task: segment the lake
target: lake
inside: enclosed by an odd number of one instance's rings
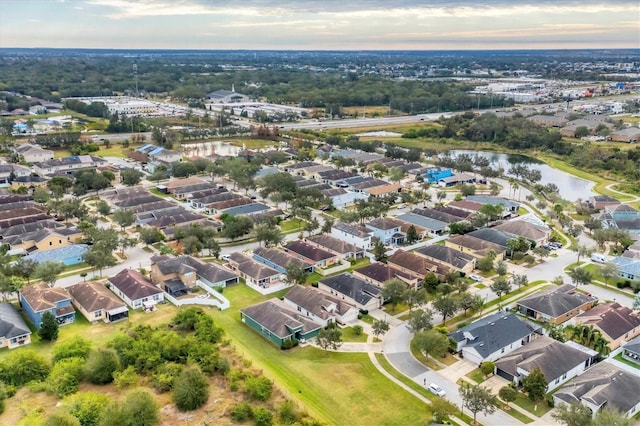
[[[534,158],[522,155],[516,155],[483,151],[463,150],[452,150],[448,153],[454,157],[460,154],[466,154],[472,156],[478,156],[486,158],[490,161],[493,167],[497,168],[502,167],[507,175],[511,176],[507,171],[513,164],[522,164],[532,169],[540,170],[541,174],[541,179],[538,183],[545,185],[551,183],[555,184],[558,187],[560,196],[565,199],[571,201],[575,201],[579,199],[585,200],[596,193],[593,192],[594,182],[582,179],[565,172],[552,168],[545,163]]]

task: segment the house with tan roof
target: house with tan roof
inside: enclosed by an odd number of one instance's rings
[[[422,280],[411,274],[400,270],[380,262],[376,262],[355,270],[351,273],[355,276],[380,287],[383,287],[386,282],[392,279],[399,279],[407,284],[408,287],[416,289],[422,285]]]
[[[467,235],[451,235],[445,242],[445,246],[459,251],[463,253],[468,254],[477,258],[483,258],[487,256],[492,252],[496,255],[496,260],[501,260],[505,258],[506,250],[504,247],[494,243]]]
[[[129,315],[129,311],[125,302],[120,299],[102,283],[94,281],[76,283],[66,288],[72,299],[73,304],[91,324],[100,321],[111,323],[127,319]]]
[[[33,284],[22,288],[19,292],[19,302],[25,314],[36,328],[39,329],[42,321],[42,317],[46,312],[50,312],[54,317],[60,326],[75,322],[75,310],[72,305],[72,301],[70,296],[65,289],[53,287],[43,284]]]
[[[591,326],[600,331],[603,337],[610,342],[609,346],[611,350],[615,350],[623,343],[631,340],[640,335],[640,312],[631,310],[631,309],[616,302],[596,306],[576,317],[576,323]]]
[[[522,220],[513,220],[509,221],[506,221],[501,224],[494,227],[494,229],[501,231],[514,236],[516,238],[521,236],[530,241],[534,241],[538,247],[539,246],[547,242],[551,234],[551,230],[549,227],[536,225]]]
[[[361,248],[355,245],[337,238],[328,234],[320,234],[306,238],[304,241],[311,245],[325,250],[341,257],[341,258],[346,260],[351,259],[359,259],[364,257],[364,249]]]
[[[392,267],[399,270],[404,273],[407,273],[416,278],[422,280],[426,274],[432,272],[441,279],[446,273],[450,272],[450,268],[439,263],[434,262],[425,257],[416,254],[412,252],[407,252],[401,249],[397,249],[387,260],[387,264]]]
[[[294,240],[284,244],[284,250],[292,256],[304,261],[312,263],[317,268],[326,268],[340,262],[340,257],[337,255],[326,250],[322,249],[303,241],[298,240]]]
[[[228,263],[231,269],[236,272],[249,284],[255,285],[263,288],[267,288],[275,284],[280,284],[283,275],[278,271],[262,263],[252,259],[252,258],[240,252],[235,252],[230,255]]]
[[[393,184],[390,184],[368,188],[364,189],[363,192],[367,193],[371,196],[378,197],[383,197],[390,194],[396,194],[402,192],[402,185],[397,183]]]
[[[433,244],[421,247],[414,251],[415,254],[424,257],[433,262],[442,265],[447,268],[455,270],[465,274],[471,273],[475,268],[476,262],[476,258],[470,255],[446,246]]]

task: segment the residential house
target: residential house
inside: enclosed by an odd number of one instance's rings
[[[431,261],[442,265],[448,268],[455,270],[464,274],[469,274],[475,269],[476,263],[476,258],[470,255],[446,246],[433,244],[418,248],[413,252],[416,254],[424,257]]]
[[[541,333],[541,328],[521,320],[513,313],[500,311],[478,320],[448,335],[456,342],[456,349],[462,357],[478,365],[486,361],[495,361],[537,338]]]
[[[622,349],[622,358],[626,359],[639,365],[640,368],[640,336],[639,336],[623,344]]]
[[[84,256],[88,250],[88,246],[85,244],[76,244],[57,248],[30,254],[24,257],[25,260],[32,260],[37,263],[52,261],[60,262],[67,266],[79,264],[84,261]]]
[[[39,187],[45,187],[47,184],[47,179],[39,176],[30,175],[28,176],[23,176],[17,177],[11,181],[11,187],[12,190],[16,191],[23,187],[32,190]]]
[[[70,296],[63,288],[50,287],[43,283],[41,284],[33,284],[22,288],[19,292],[19,302],[25,314],[36,328],[39,329],[42,321],[42,317],[46,312],[50,312],[54,317],[60,326],[75,322],[75,313]]]
[[[631,280],[636,280],[640,279],[640,258],[623,256],[614,258],[609,262],[615,265],[617,269],[617,273],[621,278]]]
[[[377,286],[383,287],[386,282],[392,279],[398,279],[406,283],[410,287],[416,289],[422,286],[422,280],[414,275],[407,273],[381,262],[377,262],[357,269],[352,272],[353,275]]]
[[[640,235],[640,211],[637,210],[626,204],[620,204],[616,205],[604,206],[604,211],[598,214],[594,215],[594,217],[600,220],[603,228],[626,229],[636,240]]]
[[[438,179],[437,185],[441,187],[451,187],[468,183],[475,183],[476,179],[475,176],[470,175],[465,173],[459,173],[452,176],[447,177]]]
[[[259,286],[263,288],[267,288],[275,284],[279,284],[282,278],[282,274],[278,271],[260,262],[256,261],[242,253],[238,252],[235,252],[230,255],[229,264],[232,270],[236,271],[248,284]]]
[[[506,249],[508,245],[508,241],[513,238],[511,235],[499,230],[492,228],[483,228],[471,232],[464,235],[473,237],[496,244],[501,246]]]
[[[616,302],[598,305],[576,317],[576,323],[591,326],[600,331],[602,335],[609,343],[608,347],[612,350],[616,349],[624,342],[629,341],[640,335],[640,312],[631,310],[631,309]]]
[[[132,269],[124,269],[114,276],[108,279],[109,288],[129,306],[133,309],[138,309],[143,308],[146,310],[153,310],[157,303],[164,301],[164,292],[137,271]]]
[[[491,253],[495,253],[495,260],[503,260],[505,256],[506,250],[504,247],[497,244],[467,235],[451,235],[445,242],[445,246],[459,251],[477,258],[483,258],[487,256]]]
[[[527,118],[536,124],[541,125],[547,127],[561,128],[565,126],[568,122],[567,118],[559,116],[549,115],[535,115]]]
[[[313,246],[320,248],[336,255],[345,260],[354,259],[360,259],[364,257],[364,249],[335,237],[327,234],[321,234],[307,237],[304,241]]]
[[[551,390],[565,383],[572,378],[581,374],[597,361],[598,353],[585,347],[584,351],[572,345],[560,342],[549,337],[543,336],[532,341],[502,357],[496,363],[496,374],[512,382],[517,386],[522,385],[522,380],[530,374],[533,369],[539,368],[544,375],[548,383],[548,389]]]
[[[451,169],[438,167],[434,167],[427,169],[423,176],[424,181],[431,183],[435,183],[442,179],[447,178],[453,176],[453,172]]]
[[[17,164],[0,164],[0,187],[9,187],[11,184],[10,180],[15,177],[25,177],[31,175],[31,170],[27,167],[22,166]]]
[[[520,207],[520,203],[514,201],[499,197],[487,195],[473,195],[465,197],[467,201],[469,201],[484,204],[499,205],[503,206],[505,212],[510,213],[517,213]]]
[[[393,184],[388,184],[374,187],[370,188],[364,188],[363,191],[371,196],[379,198],[384,197],[391,194],[397,194],[402,192],[402,185],[397,183]]]
[[[536,225],[522,220],[514,220],[501,223],[493,228],[511,235],[515,238],[522,237],[529,241],[533,241],[538,246],[546,243],[551,235],[551,230],[549,227]]]
[[[185,255],[181,256],[173,257],[165,255],[153,256],[151,259],[151,271],[150,275],[151,281],[165,290],[166,292],[175,297],[185,294],[199,283],[206,285],[213,288],[222,288],[237,283],[239,278],[238,275],[214,263],[206,263],[194,257]]]
[[[404,213],[404,214],[397,216],[396,219],[405,223],[409,226],[413,226],[422,238],[429,237],[434,237],[442,235],[448,232],[449,227],[447,222],[442,221],[421,215],[414,213]]]
[[[606,206],[613,206],[621,204],[619,200],[607,195],[593,195],[588,200],[588,205],[592,208],[599,210],[603,210]]]
[[[129,312],[125,302],[120,299],[102,283],[93,281],[76,283],[66,288],[72,299],[72,303],[89,322],[94,323],[101,321],[108,323],[120,321],[128,318]]]
[[[42,162],[54,159],[53,151],[43,148],[37,145],[26,144],[22,144],[15,147],[13,150],[23,158],[25,162],[29,163]]]
[[[315,268],[327,268],[333,265],[340,263],[340,256],[300,240],[294,240],[287,243],[282,247],[292,256],[315,265]]]
[[[0,306],[0,348],[7,348],[12,349],[32,343],[31,342],[31,331],[27,325],[13,305],[9,303],[2,303]]]
[[[574,286],[570,284],[566,284],[559,287],[539,291],[516,302],[516,310],[522,314],[537,321],[541,321],[551,324],[560,324],[592,308],[596,301],[594,298],[582,293],[578,292]]]
[[[343,273],[336,276],[321,279],[318,283],[318,288],[327,292],[351,304],[355,305],[359,309],[365,311],[376,309],[382,306],[382,297],[380,288],[361,279],[349,273]]]
[[[33,165],[34,171],[41,176],[55,175],[61,173],[70,175],[81,169],[94,169],[107,164],[107,161],[98,157],[90,155],[81,155],[55,159],[50,159],[50,160],[34,162]]]
[[[284,302],[322,326],[326,326],[330,323],[334,322],[342,324],[349,324],[357,321],[359,310],[354,304],[349,303],[338,297],[333,296],[326,292],[312,287],[306,287],[295,284],[287,293],[284,297]]]
[[[417,254],[398,249],[388,258],[387,263],[390,266],[417,279],[422,280],[426,274],[432,272],[439,278],[443,278],[446,273],[450,272],[450,268],[440,263],[437,263]]]
[[[640,128],[636,127],[625,128],[620,130],[616,130],[612,131],[609,138],[613,141],[632,143],[637,143],[640,139]]]
[[[457,216],[431,208],[423,208],[425,209],[417,208],[412,209],[412,213],[425,217],[437,220],[448,224],[453,223],[459,222],[464,220]]]
[[[459,201],[455,201],[448,204],[449,207],[451,207],[468,212],[470,214],[475,214],[481,209],[484,204],[482,203],[466,200]]]
[[[387,218],[377,218],[365,224],[365,227],[373,232],[373,236],[379,239],[385,246],[390,245],[397,245],[403,243],[405,239],[405,235],[401,233],[401,225]]]
[[[282,348],[288,345],[294,345],[297,341],[304,342],[315,337],[322,328],[321,324],[317,323],[296,310],[277,298],[273,298],[264,302],[241,309],[240,312],[241,321],[258,333],[274,344]]]
[[[626,417],[630,418],[637,414],[640,407],[640,377],[637,373],[624,370],[607,362],[602,362],[595,365],[579,376],[575,377],[554,393],[553,398],[555,405],[568,404],[579,402],[590,409],[594,416],[605,407],[622,412]]]
[[[276,248],[256,247],[253,252],[253,259],[266,265],[283,274],[287,274],[287,269],[291,266],[295,266],[300,268],[306,272],[311,273],[315,271],[315,264],[311,262],[303,260],[293,256],[287,252]]]

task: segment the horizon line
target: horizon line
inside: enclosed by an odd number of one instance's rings
[[[244,51],[259,52],[282,51],[341,52],[352,52],[356,51],[369,52],[420,52],[443,51],[458,51],[462,52],[475,51],[573,51],[596,50],[638,50],[640,54],[640,46],[636,47],[588,47],[578,48],[574,47],[560,48],[556,47],[516,48],[500,48],[476,49],[472,48],[464,49],[455,48],[411,49],[350,49],[294,48],[277,48],[261,49],[239,48],[219,48],[215,49],[195,48],[134,48],[112,47],[49,47],[45,46],[33,47],[21,47],[17,46],[7,47],[0,47],[0,50],[16,50],[20,49],[27,50],[103,50],[141,51],[139,50],[156,51],[185,51],[204,52],[227,51]]]

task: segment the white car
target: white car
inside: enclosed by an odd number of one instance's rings
[[[479,275],[475,274],[471,274],[473,275],[469,275],[469,278],[477,282],[479,282],[483,281],[483,277]]]
[[[225,261],[229,261],[230,259],[230,255],[223,255],[222,254],[221,259]]]
[[[428,387],[428,390],[434,394],[441,397],[444,397],[446,393],[445,392],[441,387],[436,384],[432,383],[430,383]]]

